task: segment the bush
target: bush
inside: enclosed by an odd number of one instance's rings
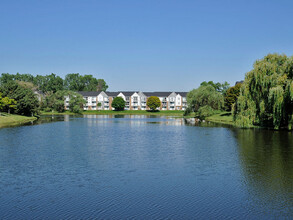
[[[51,108],[47,107],[43,110],[46,112],[51,112],[53,110]]]
[[[199,117],[201,120],[205,119],[205,118],[210,116],[214,114],[215,113],[213,109],[214,108],[209,107],[211,106],[205,105],[207,106],[200,107],[198,111],[199,115]]]

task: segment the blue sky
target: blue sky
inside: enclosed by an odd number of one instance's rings
[[[43,75],[55,73],[63,77],[68,73],[92,74],[96,77],[105,79],[109,86],[109,90],[178,91],[188,91],[199,86],[201,82],[210,80],[222,82],[227,81],[231,84],[244,78],[246,72],[252,69],[253,62],[269,53],[283,53],[289,56],[293,55],[293,21],[292,17],[293,1],[233,0],[203,0],[199,1],[195,0],[103,0],[20,0],[10,1],[0,0],[0,72],[39,74]]]

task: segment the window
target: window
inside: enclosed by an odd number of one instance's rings
[[[138,97],[133,97],[134,102],[137,102],[138,101]]]

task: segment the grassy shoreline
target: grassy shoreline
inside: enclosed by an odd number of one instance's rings
[[[1,113],[0,116],[0,128],[13,126],[17,126],[25,124],[37,120],[37,118],[35,117],[30,117],[18,115],[10,114]]]
[[[183,115],[184,111],[176,110],[170,110],[153,112],[149,111],[141,110],[127,110],[123,111],[103,110],[87,110],[89,111],[85,111],[80,114],[78,114],[67,111],[60,113],[54,111],[52,112],[41,112],[42,117],[43,116],[50,115],[150,115],[165,116],[169,116],[189,118],[194,118],[195,114],[193,113],[187,116]],[[235,126],[231,112],[218,112],[217,114],[210,116],[205,119],[206,121],[221,124],[231,125]]]
[[[176,110],[170,110],[153,112],[149,111],[141,110],[128,110],[122,111],[104,110],[90,110],[80,113],[83,115],[149,115],[168,116],[172,116],[183,117],[183,115],[184,111]],[[54,111],[52,112],[41,112],[41,115],[80,115],[78,114],[67,111],[60,113]],[[194,115],[189,115],[191,116],[186,116],[189,117],[194,117]]]
[[[102,110],[100,111],[85,111],[81,113],[83,114],[78,114],[67,111],[63,112],[64,113],[52,112],[41,112],[40,116],[59,115],[148,115],[165,116],[169,116],[189,118],[194,118],[195,116],[196,115],[192,114],[188,116],[183,116],[184,111],[171,110],[154,112],[141,110],[132,110],[118,111],[106,110]],[[17,115],[1,113],[3,114],[0,117],[0,128],[5,127],[21,125],[37,120],[37,118],[35,117],[29,117]],[[210,116],[205,119],[206,121],[221,124],[231,125],[235,126],[232,115],[230,112],[221,112],[214,115]]]
[[[233,120],[233,117],[231,112],[222,112],[208,117],[205,119],[206,121],[215,123],[231,125],[235,126],[235,124]]]

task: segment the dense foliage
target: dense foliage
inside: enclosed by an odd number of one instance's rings
[[[116,111],[123,111],[125,107],[125,102],[123,98],[121,97],[115,97],[113,100],[112,105],[113,109],[114,107]]]
[[[288,129],[292,129],[293,121],[292,115],[293,111],[293,57],[287,57],[286,55],[270,54],[255,62],[253,70],[247,73],[243,85],[242,89],[235,105],[234,106],[233,114],[237,125],[243,127],[249,127],[253,125],[257,125],[269,127],[273,127],[276,129],[283,127],[287,127]]]
[[[52,111],[56,111],[60,113],[65,111],[65,98],[68,97],[70,98],[69,105],[69,111],[76,113],[81,113],[83,109],[83,106],[86,102],[81,95],[75,92],[71,91],[63,90],[64,91],[59,91],[55,93],[48,93],[45,97],[43,102],[42,103],[42,110],[48,112]]]
[[[230,111],[232,110],[232,106],[236,101],[240,94],[240,91],[242,83],[239,83],[234,86],[229,88],[226,93],[224,99],[225,99],[224,101],[225,109],[226,111]]]
[[[207,115],[207,111],[209,115],[213,113],[212,111],[214,110],[218,110],[222,109],[224,100],[223,95],[218,91],[211,85],[201,85],[199,88],[191,90],[187,95],[187,99],[188,109],[186,110],[186,114],[191,112],[195,112],[200,114],[198,115],[202,118]]]
[[[4,97],[15,100],[16,104],[16,108],[13,107],[13,103],[11,107],[10,105],[10,110],[14,110],[15,109],[15,113],[28,116],[36,114],[38,112],[39,102],[36,96],[32,90],[28,88],[26,88],[22,86],[18,83],[14,81],[10,81],[0,86],[0,91]]]
[[[69,105],[69,110],[72,112],[77,113],[81,113],[83,110],[83,105],[87,103],[86,102],[83,98],[83,96],[75,92],[71,91],[66,91],[65,90],[64,95],[69,97],[70,98]]]
[[[153,111],[154,111],[159,107],[161,106],[161,102],[159,98],[156,96],[151,96],[147,99],[147,103],[146,103],[149,108]]]

